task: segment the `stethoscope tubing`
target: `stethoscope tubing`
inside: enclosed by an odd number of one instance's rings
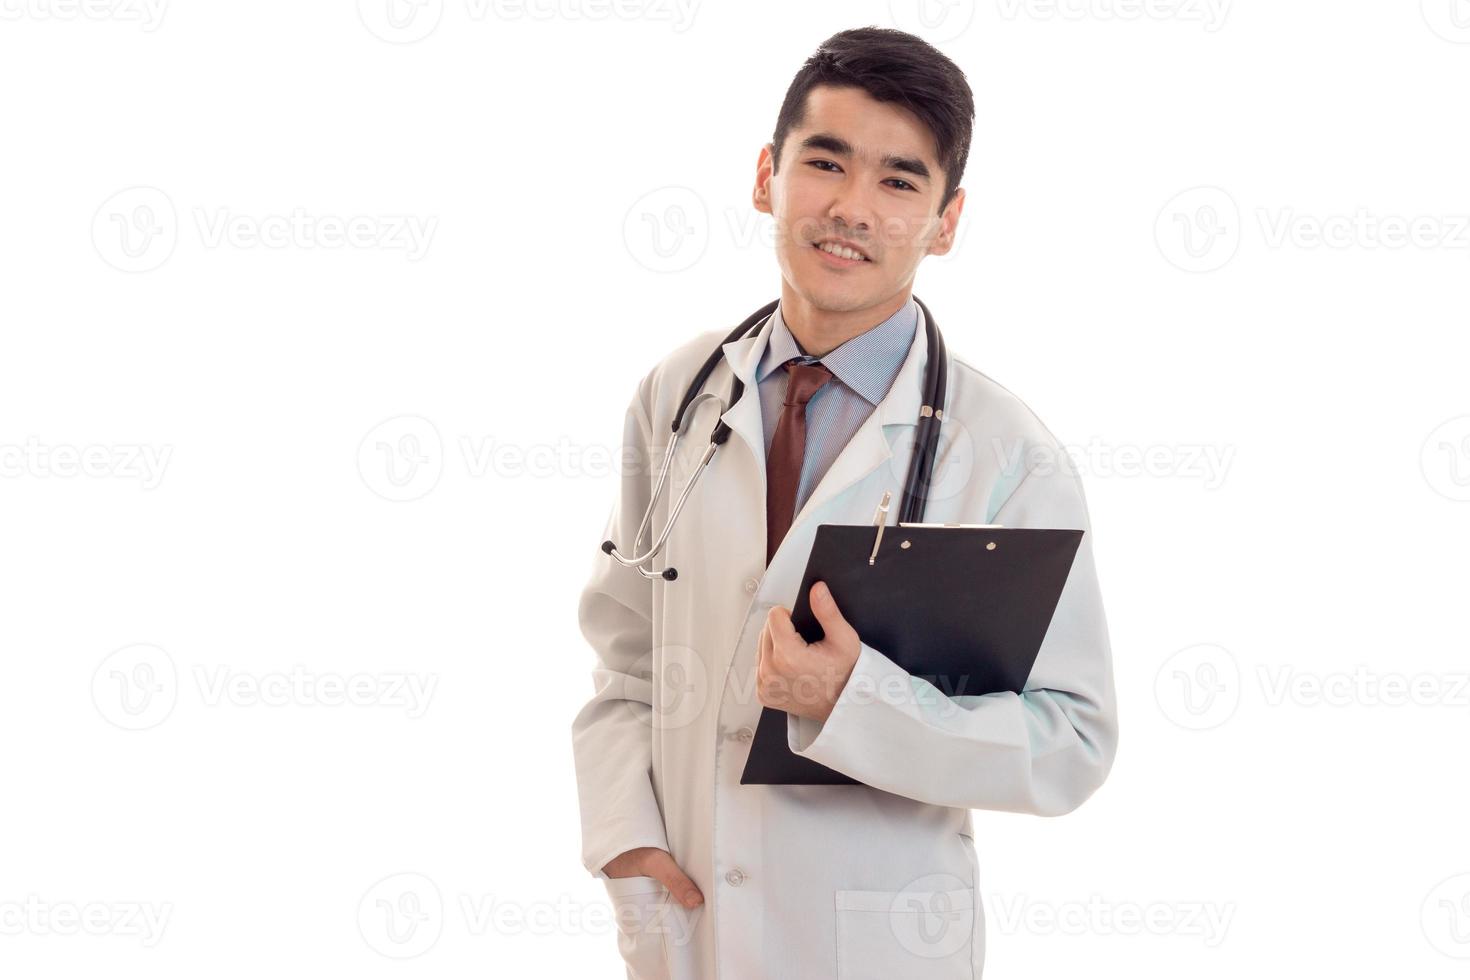
[[[723,357],[723,345],[758,333],[779,303],[779,299],[766,304],[746,318],[710,354],[688,386],[671,421],[671,436],[658,480],[637,531],[632,556],[621,555],[612,540],[603,541],[601,550],[620,563],[638,570],[645,578],[674,581],[678,571],[671,566],[656,572],[642,567],[661,551],[683,507],[698,480],[731,431],[729,426],[721,417],[711,432],[710,443],[677,500],[663,529],[646,553],[637,553],[650,524],[653,511],[667,479],[683,425],[685,413]],[[914,448],[903,490],[899,522],[922,522],[937,451],[947,385],[947,353],[942,336],[930,309],[915,295],[914,299],[924,313],[928,345],[922,405],[916,427]],[[744,382],[737,376],[732,379],[725,410],[734,405],[743,394]]]

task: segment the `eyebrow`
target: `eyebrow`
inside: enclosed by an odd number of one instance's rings
[[[802,139],[798,145],[798,152],[809,150],[824,150],[839,157],[852,157],[854,153],[852,145],[841,137],[823,132],[810,135]],[[919,159],[890,154],[883,155],[880,161],[882,168],[901,171],[927,180],[931,179],[931,173],[927,165]]]

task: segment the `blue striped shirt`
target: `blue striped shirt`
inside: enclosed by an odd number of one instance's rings
[[[918,309],[912,297],[887,320],[847,340],[820,359],[804,353],[784,322],[780,306],[775,310],[768,343],[756,373],[761,407],[767,459],[783,406],[790,374],[781,366],[793,357],[805,362],[820,361],[834,376],[818,390],[806,406],[806,435],[802,472],[793,514],[797,514],[833,461],[888,392],[909,351],[917,327]]]

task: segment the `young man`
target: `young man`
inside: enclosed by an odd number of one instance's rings
[[[780,303],[756,336],[730,342],[689,411],[652,527],[660,532],[722,418],[732,430],[693,490],[653,568],[676,566],[676,580],[649,579],[598,550],[579,607],[581,630],[596,652],[595,693],[572,724],[586,866],[609,890],[629,977],[724,980],[979,977],[983,961],[983,923],[970,808],[1056,815],[1075,809],[1103,782],[1114,758],[1117,731],[1109,646],[1082,489],[1059,443],[1017,397],[950,352],[941,439],[925,521],[1084,529],[1083,539],[1024,694],[951,695],[907,674],[856,633],[818,582],[809,598],[826,636],[809,646],[792,627],[790,613],[818,524],[869,524],[885,489],[899,499],[913,444],[928,342],[911,286],[920,261],[951,249],[965,194],[959,186],[969,146],[974,102],[961,71],[931,45],[901,32],[867,27],[835,34],[806,62],[789,87],[773,137],[758,159],[753,204],[775,218]],[[632,548],[682,394],[729,325],[678,347],[641,381],[626,414],[624,476],[604,537]],[[861,785],[740,785],[754,730],[764,705],[787,711],[791,751],[854,777]],[[733,376],[746,385],[734,406],[723,404]],[[734,325],[736,310],[714,315]]]

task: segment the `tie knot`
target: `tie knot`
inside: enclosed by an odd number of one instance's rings
[[[798,359],[792,359],[784,364],[790,378],[783,405],[805,405],[832,376],[832,372],[818,361],[803,362]]]

